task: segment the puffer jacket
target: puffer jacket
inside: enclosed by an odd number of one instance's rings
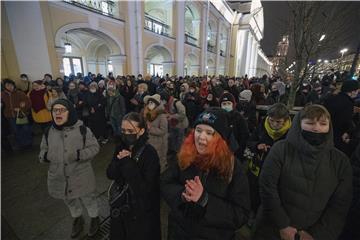
[[[345,222],[346,215],[352,199],[352,173],[349,159],[341,152],[334,147],[333,140],[332,127],[326,137],[326,141],[318,146],[311,145],[302,137],[299,113],[294,119],[286,139],[275,143],[266,158],[260,176],[260,190],[261,204],[257,218],[257,229],[254,239],[280,239],[279,230],[291,226],[299,230],[306,230],[314,239],[325,240],[333,240],[337,239]]]
[[[83,135],[81,134],[80,127],[83,123],[80,119],[72,126],[63,128],[63,130],[56,130],[53,126],[49,129],[48,140],[48,145],[44,135],[40,147],[39,160],[43,163],[49,163],[48,180],[48,191],[51,196],[58,199],[74,199],[86,195],[95,191],[96,185],[94,172],[91,163],[92,158],[99,152],[99,146],[97,141],[90,129],[87,127],[85,147],[83,144]]]

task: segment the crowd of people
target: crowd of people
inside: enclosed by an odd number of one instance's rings
[[[168,221],[168,239],[234,239],[236,231],[246,224],[251,230],[253,239],[353,239],[360,239],[359,228],[354,226],[360,215],[360,123],[358,103],[359,82],[355,80],[343,80],[332,71],[321,78],[301,82],[297,90],[294,105],[301,108],[296,114],[286,107],[292,82],[290,77],[285,79],[276,76],[256,78],[241,77],[149,76],[104,76],[90,73],[85,77],[80,74],[54,80],[50,74],[45,74],[43,80],[29,81],[27,74],[21,74],[18,85],[11,79],[3,79],[1,96],[2,112],[2,150],[8,152],[31,148],[33,144],[33,126],[38,125],[43,133],[39,157],[41,162],[49,164],[48,181],[49,194],[55,198],[63,199],[74,219],[71,237],[76,237],[82,232],[84,223],[81,204],[85,206],[91,219],[88,236],[94,236],[99,228],[98,208],[94,192],[96,184],[91,162],[99,151],[101,145],[112,139],[116,146],[113,156],[106,171],[107,177],[113,181],[109,190],[109,200],[111,215],[110,239],[160,239],[160,198],[164,199],[170,209]],[[256,109],[261,105],[267,105],[266,110]]]

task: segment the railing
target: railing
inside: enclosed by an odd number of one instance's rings
[[[216,53],[215,46],[212,45],[208,43],[207,48],[207,50],[213,53]]]
[[[146,13],[145,14],[145,24],[144,28],[158,34],[166,36],[170,36],[170,26],[156,19],[152,16],[151,16]]]
[[[81,8],[107,16],[118,19],[120,19],[118,4],[118,1],[104,0],[65,0],[63,1]]]
[[[197,43],[197,39],[188,33],[185,33],[185,43],[188,43],[189,44],[197,47],[198,46]]]

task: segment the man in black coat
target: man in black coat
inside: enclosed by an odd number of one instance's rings
[[[246,147],[246,143],[249,137],[249,131],[247,122],[241,114],[241,113],[236,110],[236,104],[234,96],[230,93],[226,92],[220,97],[219,101],[221,108],[222,108],[229,113],[230,119],[230,128],[231,128],[238,146],[238,147],[235,152],[235,156],[241,161],[245,160],[243,155]]]
[[[344,82],[341,88],[341,92],[337,95],[331,97],[324,102],[324,105],[330,113],[334,130],[334,143],[337,148],[342,151],[350,157],[353,150],[348,143],[349,143],[351,136],[351,131],[353,130],[354,126],[352,119],[353,115],[354,107],[354,99],[358,93],[359,85],[357,81],[352,80],[344,81]]]

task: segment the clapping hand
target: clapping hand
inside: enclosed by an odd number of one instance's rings
[[[192,180],[186,180],[185,186],[185,190],[182,194],[182,195],[188,203],[189,202],[194,202],[194,203],[198,202],[198,201],[202,195],[204,190],[201,182],[199,176],[194,176],[196,177]]]
[[[117,156],[118,159],[120,160],[128,156],[131,156],[131,152],[127,150],[123,150],[119,152]]]

